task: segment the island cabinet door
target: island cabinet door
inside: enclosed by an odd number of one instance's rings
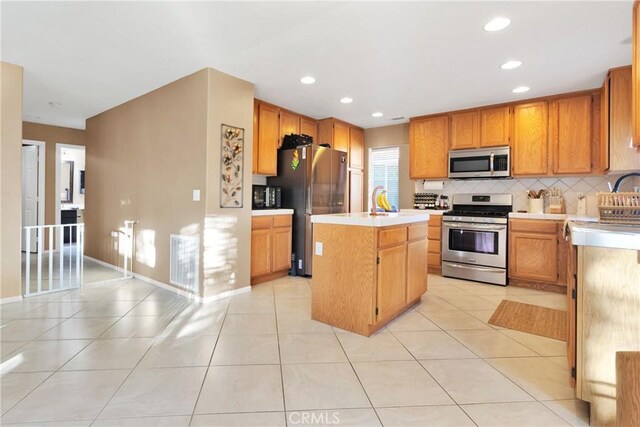
[[[251,276],[253,277],[272,272],[272,233],[271,229],[261,229],[257,230],[252,230],[251,255]]]
[[[401,309],[406,304],[406,267],[407,245],[403,243],[399,245],[383,249],[378,250],[377,289],[377,319],[381,319],[386,317]]]
[[[427,257],[427,240],[424,239],[408,243],[407,248],[407,300],[408,302],[418,298],[427,291],[427,265],[426,261]]]

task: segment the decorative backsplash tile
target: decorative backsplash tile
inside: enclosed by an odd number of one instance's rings
[[[504,193],[510,193],[514,195],[513,206],[514,211],[523,210],[528,210],[528,204],[527,191],[545,189],[551,187],[555,187],[560,189],[564,198],[567,213],[575,213],[577,209],[577,193],[581,192],[586,194],[587,200],[587,215],[597,217],[597,209],[596,192],[609,192],[608,181],[613,185],[620,175],[607,175],[605,176],[571,177],[556,177],[512,179],[475,180],[452,180],[444,181],[444,187],[442,191],[427,191],[423,189],[423,181],[416,181],[416,192],[432,192],[450,196],[457,193],[485,193],[489,194]],[[623,183],[621,191],[633,191],[633,187],[639,185],[638,180],[628,179]]]

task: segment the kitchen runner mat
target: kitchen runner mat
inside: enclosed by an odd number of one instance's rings
[[[566,341],[566,321],[567,313],[565,311],[524,303],[507,300],[503,300],[496,309],[488,323],[492,325],[520,331],[555,339],[559,340]]]

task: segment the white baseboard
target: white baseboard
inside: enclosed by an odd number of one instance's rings
[[[22,300],[23,298],[23,297],[19,295],[20,296],[8,297],[4,298],[0,298],[0,305],[10,303],[18,302]]]
[[[223,292],[219,294],[204,298],[188,291],[184,290],[137,273],[133,273],[132,277],[170,291],[189,299],[198,302],[207,303],[237,295],[251,291],[251,286],[247,285],[243,287]],[[103,266],[113,269],[124,274],[124,269],[94,258],[85,255],[85,258]],[[114,279],[90,284],[89,286],[102,284],[120,280],[125,280],[124,276],[123,278]]]

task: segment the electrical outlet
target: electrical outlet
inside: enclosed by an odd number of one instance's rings
[[[315,254],[319,256],[322,256],[323,254],[323,243],[321,242],[316,242],[315,245]]]
[[[301,270],[303,269],[303,261],[304,260],[300,259],[298,261],[298,269]]]
[[[200,190],[198,189],[194,189],[192,193],[192,200],[195,202],[200,201]]]

